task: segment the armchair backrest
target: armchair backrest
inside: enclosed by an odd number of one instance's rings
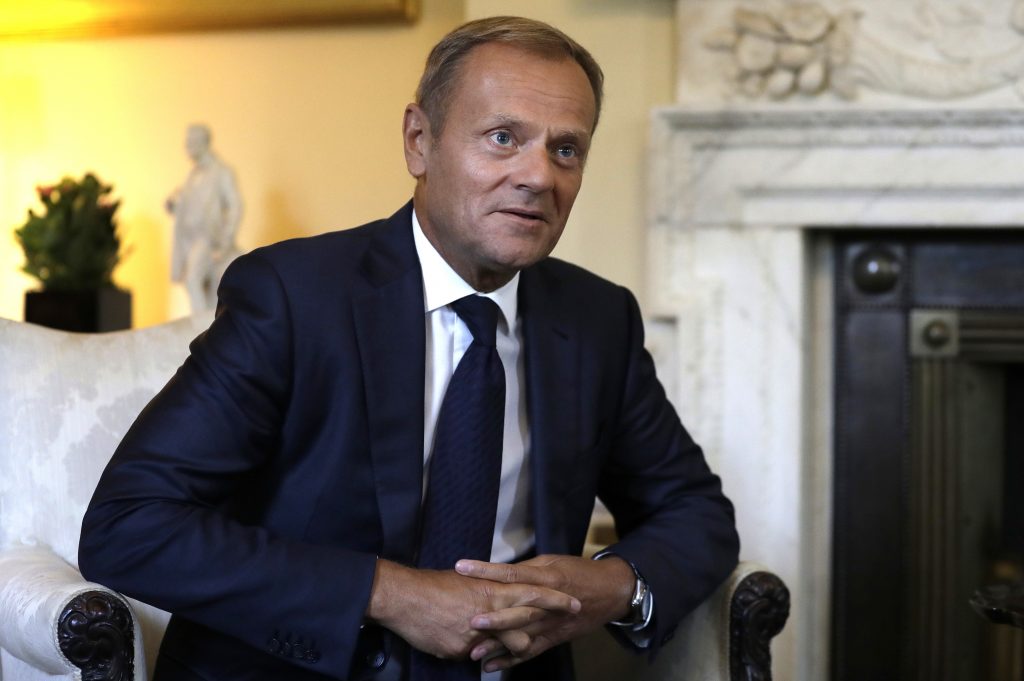
[[[191,317],[151,328],[102,334],[76,334],[0,319],[0,549],[18,544],[46,544],[70,564],[77,566],[77,548],[82,517],[101,473],[117,445],[142,408],[169,379],[188,354],[188,343],[209,324],[210,319]]]

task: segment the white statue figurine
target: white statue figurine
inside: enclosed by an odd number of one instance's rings
[[[194,164],[185,181],[166,201],[166,210],[174,216],[174,239],[171,268],[171,281],[183,283],[188,293],[193,314],[213,308],[216,304],[216,289],[225,270],[232,260],[240,254],[235,239],[242,212],[242,205],[233,172],[210,149],[211,133],[206,125],[190,125],[187,130],[185,148]]]

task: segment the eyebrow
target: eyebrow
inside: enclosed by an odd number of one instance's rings
[[[589,132],[580,129],[564,128],[555,131],[551,138],[557,140],[589,145],[592,136]],[[521,128],[527,126],[524,121],[510,114],[502,112],[499,112],[493,115],[492,119],[494,123],[505,127],[514,128]]]

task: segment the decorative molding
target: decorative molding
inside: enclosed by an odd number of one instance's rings
[[[57,624],[58,643],[61,651],[72,664],[81,669],[83,681],[131,681],[134,677],[134,635],[132,614],[124,602],[107,592],[87,591],[75,597],[63,610]]]
[[[1024,202],[1020,199],[1024,173],[1012,157],[1024,144],[1024,109],[827,109],[695,109],[664,106],[653,114],[650,220],[654,224],[725,226],[740,224],[832,224],[833,219],[849,225],[891,220],[890,224],[928,224],[945,220],[973,224],[983,213],[987,224],[1020,224]],[[979,214],[977,205],[991,199],[997,202]],[[943,207],[933,214],[927,204],[939,201]],[[838,200],[831,209],[824,204],[829,200]],[[989,168],[979,176],[980,167]]]
[[[770,645],[771,639],[781,632],[788,618],[790,609],[790,597],[788,589],[779,577],[769,572],[753,572],[741,581],[733,595],[730,612],[730,661],[731,681],[771,681],[771,658]]]
[[[684,132],[688,145],[695,147],[734,148],[740,147],[903,146],[922,147],[928,145],[985,147],[1024,146],[1024,109],[935,109],[923,110],[901,109],[868,110],[848,109],[813,110],[695,110],[676,107],[664,107],[655,110],[655,115],[669,130],[656,133],[663,144],[675,132]]]
[[[925,0],[900,16],[890,7],[868,0],[834,11],[819,2],[798,1],[766,8],[761,5],[736,5],[729,22],[703,35],[703,48],[729,53],[721,72],[732,90],[749,99],[785,99],[797,94],[810,98],[828,91],[845,100],[856,99],[861,88],[931,100],[957,100],[1015,85],[1021,95],[1024,78],[1024,4],[1019,0],[1004,0],[1006,21],[1002,25],[988,21],[994,8],[980,9],[969,4],[934,6]],[[886,30],[873,30],[866,24],[869,17]]]
[[[702,44],[708,49],[729,52],[732,58],[725,74],[734,89],[748,98],[755,99],[762,96],[778,100],[794,94],[816,95],[830,88],[842,96],[851,98],[855,93],[843,88],[844,80],[834,75],[849,62],[860,12],[856,10],[847,10],[834,15],[818,2],[795,2],[767,10],[737,7],[733,13],[731,26],[723,26],[706,35]]]
[[[1024,76],[1024,45],[1004,52],[962,62],[929,60],[917,58],[872,36],[861,34],[857,40],[857,47],[850,62],[837,69],[833,80],[843,88],[847,99],[856,99],[857,86],[930,100],[951,100],[969,97],[1018,83]]]
[[[973,309],[959,313],[957,333],[960,355],[974,361],[1001,362],[1024,362],[1024,313],[1017,311]]]

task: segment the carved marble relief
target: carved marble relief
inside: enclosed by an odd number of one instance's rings
[[[747,98],[783,100],[798,94],[809,98],[828,91],[846,100],[856,99],[861,88],[934,100],[948,100],[981,94],[1011,85],[1024,97],[1024,0],[995,0],[938,4],[924,0],[913,4],[897,3],[904,12],[870,18],[879,20],[867,23],[868,13],[884,13],[876,2],[853,8],[847,3],[834,11],[819,2],[797,2],[735,6],[730,22],[705,33],[703,47],[723,53],[726,78],[734,90]]]
[[[796,92],[812,95],[834,86],[834,71],[849,61],[853,30],[857,16],[849,11],[837,17],[818,3],[802,3],[782,6],[774,11],[741,7],[734,9],[732,26],[724,26],[708,34],[703,42],[706,48],[732,53],[731,68],[727,75],[741,93],[753,99],[765,95],[773,99],[782,99]]]

